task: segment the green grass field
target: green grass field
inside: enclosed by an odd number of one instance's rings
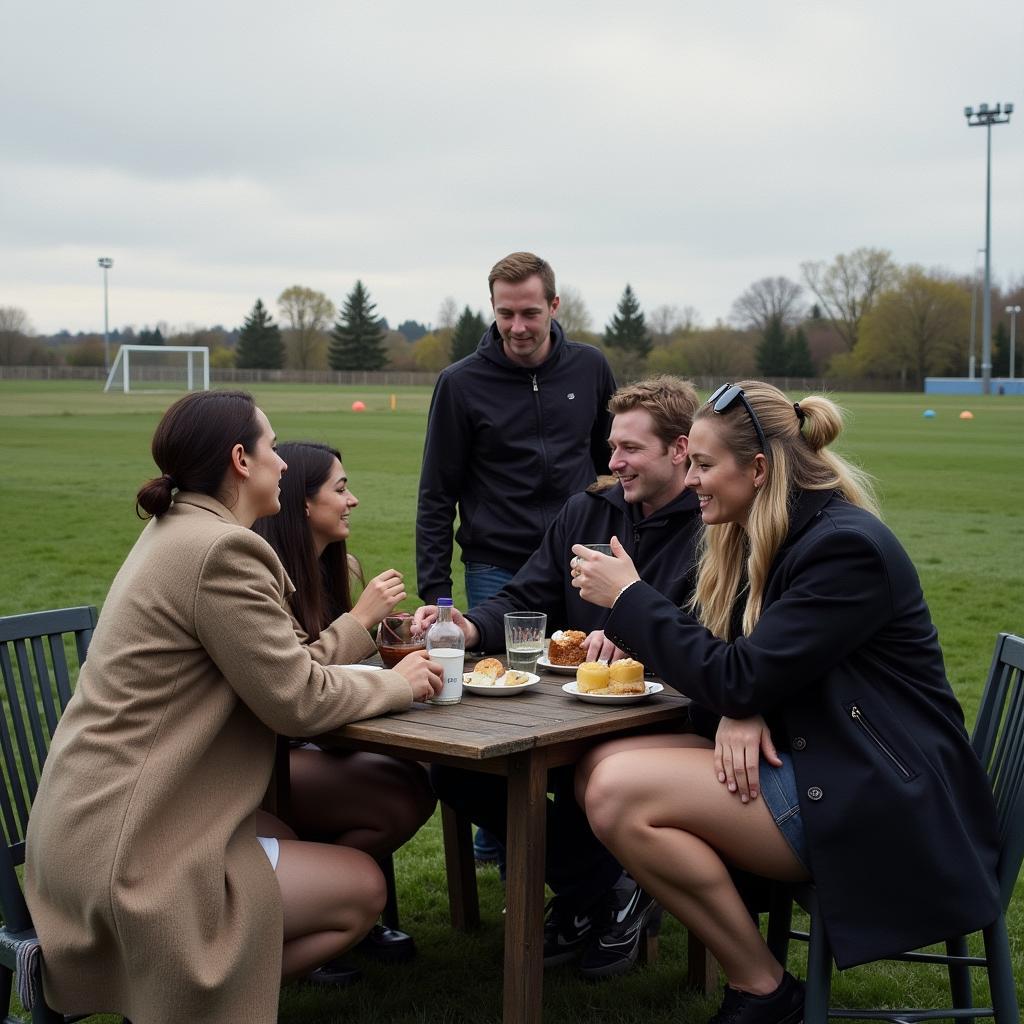
[[[1019,562],[1024,543],[1024,400],[852,393],[836,397],[851,414],[841,448],[877,477],[885,518],[907,547],[919,570],[940,635],[951,680],[972,722],[997,631],[1024,632],[1024,583]],[[110,581],[141,528],[133,508],[136,488],[156,471],[148,452],[152,430],[174,394],[104,395],[93,382],[0,382],[0,534],[5,566],[0,615],[87,602],[101,606]],[[494,870],[480,872],[483,927],[475,935],[455,935],[448,930],[440,832],[436,819],[396,856],[403,925],[416,935],[421,955],[410,967],[384,968],[365,963],[365,982],[341,994],[292,985],[282,996],[282,1022],[372,1021],[437,1022],[501,1020],[501,911],[504,895]],[[351,546],[370,575],[392,565],[405,573],[411,596],[415,594],[414,545],[415,497],[429,389],[398,389],[396,412],[389,411],[389,389],[266,385],[252,389],[281,439],[315,439],[339,445],[360,506],[353,517]],[[602,987],[583,985],[568,968],[547,972],[544,1019],[559,1022],[599,1019],[646,1022],[704,1020],[714,1006],[681,989],[685,942],[675,922],[666,922],[658,965]],[[925,974],[923,981],[900,965],[859,969],[838,978],[834,992],[839,1002],[940,1004],[942,973]],[[1017,978],[1024,979],[1024,913],[1019,886],[1010,919]],[[356,415],[349,408],[358,397],[368,409]],[[970,422],[957,418],[964,407],[976,414]],[[457,573],[455,598],[463,599],[461,574]],[[937,410],[936,419],[921,418],[926,406]]]

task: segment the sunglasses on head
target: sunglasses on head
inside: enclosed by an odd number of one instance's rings
[[[719,387],[708,399],[706,404],[710,405],[714,414],[724,414],[738,402],[742,404],[750,418],[758,439],[762,453],[768,458],[768,445],[766,437],[759,421],[741,386],[727,383]]]

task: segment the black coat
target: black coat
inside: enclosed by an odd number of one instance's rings
[[[996,918],[1000,907],[995,881],[997,829],[990,786],[965,732],[962,711],[946,679],[938,640],[912,563],[894,535],[878,519],[829,492],[805,492],[796,499],[789,536],[775,560],[768,579],[761,618],[751,635],[724,643],[645,584],[634,584],[619,599],[605,624],[608,635],[705,708],[737,719],[759,713],[766,718],[777,746],[792,753],[810,858],[827,932],[840,968],[982,928]]]
[[[516,572],[531,555],[569,496],[583,490],[608,468],[609,401],[616,384],[604,355],[595,347],[568,341],[557,322],[552,321],[552,351],[543,364],[530,370],[508,360],[495,324],[484,335],[475,353],[441,371],[430,406],[419,489],[416,532],[418,592],[425,604],[451,594],[452,529],[457,505],[460,524],[456,535],[464,561],[491,564]]]
[[[520,610],[543,611],[548,615],[548,632],[569,628],[587,631],[603,628],[608,611],[583,600],[571,583],[570,564],[572,545],[580,542],[605,543],[614,535],[622,542],[644,580],[675,604],[685,603],[692,591],[696,538],[701,521],[696,496],[688,490],[644,519],[639,506],[626,503],[620,483],[603,489],[571,496],[529,560],[496,596],[465,613],[480,631],[480,649],[490,651],[504,649],[504,612]]]

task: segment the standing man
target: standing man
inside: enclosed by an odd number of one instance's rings
[[[494,320],[473,354],[444,369],[437,380],[429,412],[418,500],[416,533],[418,593],[426,605],[452,593],[453,524],[457,509],[460,522],[456,537],[462,550],[469,609],[497,593],[529,558],[568,498],[591,484],[607,465],[608,401],[615,389],[612,371],[598,348],[569,341],[554,318],[559,305],[553,270],[547,262],[531,253],[517,252],[503,258],[492,269],[488,277]]]

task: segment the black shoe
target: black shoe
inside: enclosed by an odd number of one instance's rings
[[[782,980],[775,992],[765,996],[758,996],[726,986],[725,994],[720,1008],[708,1024],[802,1024],[804,1008],[804,986],[788,972],[784,972]]]
[[[595,942],[586,950],[580,962],[580,973],[588,979],[596,980],[617,976],[628,972],[636,962],[641,943],[645,940],[648,923],[659,908],[651,896],[634,883],[632,890],[624,902],[621,898],[622,886],[620,882],[613,893],[608,915]]]
[[[356,951],[379,961],[390,963],[401,963],[410,961],[416,956],[416,947],[413,937],[404,932],[377,923],[356,947]]]
[[[547,967],[566,962],[574,958],[592,938],[594,922],[589,912],[578,914],[569,909],[556,895],[547,905],[544,926],[544,966]]]
[[[340,958],[334,958],[307,975],[307,981],[313,984],[324,986],[330,986],[342,988],[347,987],[359,981],[362,976],[361,972],[357,967],[345,962]]]

